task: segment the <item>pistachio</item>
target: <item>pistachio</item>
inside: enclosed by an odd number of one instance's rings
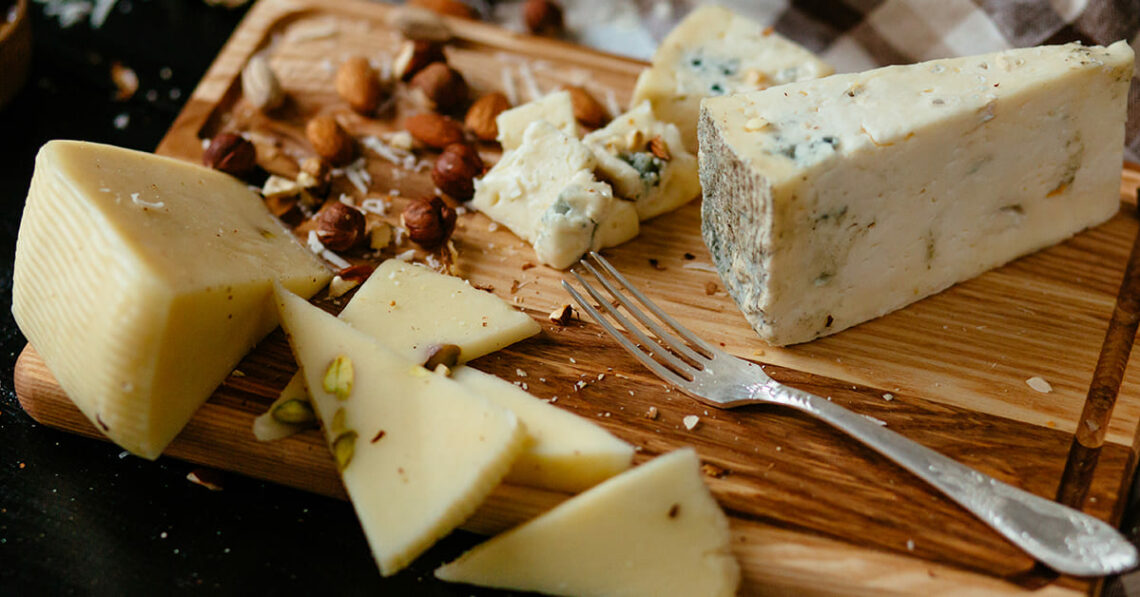
[[[427,359],[424,364],[424,368],[433,371],[439,366],[443,365],[449,368],[453,368],[458,362],[462,348],[454,344],[443,344],[430,347]]]
[[[345,421],[346,413],[343,407],[336,410],[329,425],[330,434],[339,435],[346,430]]]
[[[355,447],[355,442],[358,436],[357,432],[349,430],[339,435],[334,440],[332,444],[332,450],[337,466],[338,472],[343,472],[350,463],[354,455]]]
[[[351,359],[344,355],[339,355],[331,362],[327,368],[322,381],[322,386],[325,391],[336,396],[338,400],[347,400],[352,392],[354,377],[354,368]]]
[[[271,414],[272,418],[280,423],[293,424],[300,424],[311,423],[316,420],[315,414],[311,405],[307,400],[297,398],[293,398],[282,402],[273,407]]]

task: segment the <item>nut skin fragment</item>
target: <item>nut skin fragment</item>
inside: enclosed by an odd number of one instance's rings
[[[656,136],[648,142],[647,147],[648,151],[658,158],[664,161],[669,161],[671,158],[667,144],[662,137]]]
[[[445,147],[443,151],[433,166],[432,179],[436,186],[449,196],[459,201],[469,201],[474,195],[474,179],[482,174],[484,169],[484,164],[476,149],[465,143],[455,143]]]
[[[609,119],[608,111],[582,86],[568,85],[563,87],[570,95],[573,112],[576,119],[583,125],[590,128],[597,128],[603,126]]]
[[[454,230],[456,219],[456,214],[440,197],[433,197],[429,199],[417,199],[408,204],[401,216],[401,220],[411,240],[425,248],[435,248],[447,241]]]
[[[562,33],[564,25],[563,20],[563,11],[560,4],[552,0],[527,0],[523,10],[524,21],[528,29],[532,34],[556,37]]]
[[[400,31],[405,38],[412,40],[423,40],[444,43],[450,40],[453,35],[449,27],[436,13],[422,7],[403,5],[391,11],[387,22]]]
[[[316,422],[316,416],[310,403],[306,400],[294,398],[282,402],[274,407],[271,413],[272,418],[280,423],[293,424],[307,424]]]
[[[435,149],[442,149],[449,145],[464,141],[463,127],[457,121],[442,115],[430,112],[425,112],[413,115],[405,119],[404,124],[406,130],[414,139],[425,146]]]
[[[262,112],[269,112],[283,105],[285,98],[285,94],[275,73],[263,55],[258,54],[251,57],[242,71],[241,76],[242,93],[246,101]]]
[[[366,58],[359,56],[353,56],[344,61],[338,69],[335,79],[335,87],[339,96],[348,103],[353,110],[363,115],[368,115],[374,112],[382,99],[382,89],[378,75]]]
[[[430,371],[434,371],[441,365],[450,369],[455,367],[458,362],[462,348],[453,344],[444,344],[442,345],[435,345],[430,348],[428,357],[423,366]]]
[[[425,67],[413,76],[409,83],[414,99],[426,108],[442,112],[448,112],[460,108],[467,102],[469,91],[467,83],[460,73],[443,62],[434,62]]]
[[[306,125],[306,137],[318,155],[334,166],[343,166],[350,162],[356,155],[356,147],[353,139],[332,116],[325,115],[312,118]]]
[[[238,134],[227,132],[216,134],[203,154],[203,164],[209,167],[226,173],[239,178],[245,177],[253,172],[257,165],[256,150],[252,143]]]
[[[344,355],[339,355],[329,364],[322,379],[322,388],[327,392],[334,395],[340,401],[347,400],[351,394],[354,382],[354,367],[350,358]]]
[[[393,75],[403,81],[407,81],[430,64],[437,62],[446,62],[442,44],[436,42],[424,40],[408,40],[403,43],[392,64]]]
[[[324,209],[317,215],[317,237],[324,246],[335,251],[344,251],[355,247],[365,236],[366,217],[360,211],[338,201],[330,201]]]
[[[554,323],[560,326],[564,326],[569,325],[573,317],[573,309],[571,305],[566,304],[552,311],[549,315],[549,319]]]
[[[354,455],[355,445],[358,435],[356,431],[349,430],[342,433],[335,438],[332,443],[332,452],[337,465],[338,472],[343,472],[349,465]]]
[[[496,119],[500,114],[511,107],[508,99],[502,92],[493,92],[480,97],[469,109],[465,118],[465,125],[477,138],[483,141],[495,141],[498,135],[498,129]]]

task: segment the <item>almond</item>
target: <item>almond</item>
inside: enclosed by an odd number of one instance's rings
[[[447,112],[460,107],[466,103],[468,96],[468,86],[460,73],[443,62],[435,62],[425,67],[413,77],[409,83],[413,94],[413,98],[425,108],[443,112]]]
[[[584,87],[572,86],[563,86],[570,94],[574,115],[577,120],[586,127],[595,128],[603,126],[609,119],[608,112]]]
[[[438,14],[473,20],[477,18],[476,12],[468,5],[458,0],[410,0],[406,3],[410,6],[414,6],[428,9]]]
[[[333,166],[345,165],[355,157],[356,149],[353,139],[332,116],[325,115],[315,117],[306,124],[306,136],[318,155],[326,160]]]
[[[393,60],[392,69],[394,77],[406,81],[430,64],[436,62],[446,62],[446,58],[443,52],[443,46],[435,42],[423,40],[406,40]]]
[[[463,142],[464,138],[462,126],[456,121],[440,114],[429,112],[425,112],[408,117],[404,122],[405,130],[417,141],[423,145],[436,149],[442,149],[450,144]]]
[[[496,119],[499,114],[511,107],[508,98],[501,92],[492,92],[481,97],[471,106],[466,115],[465,122],[466,127],[472,131],[477,138],[484,141],[493,141],[497,138],[498,132]]]
[[[336,74],[335,87],[339,96],[347,102],[354,111],[366,115],[370,114],[375,111],[380,102],[382,94],[382,89],[377,73],[366,58],[359,56],[354,56],[342,63]]]

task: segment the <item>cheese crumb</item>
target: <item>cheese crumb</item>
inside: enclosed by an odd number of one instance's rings
[[[882,397],[884,400],[889,401],[893,400],[895,396],[891,393],[883,393]]]
[[[1026,380],[1026,384],[1030,386],[1034,390],[1041,393],[1050,393],[1053,389],[1050,383],[1041,377],[1039,376],[1035,376]]]
[[[695,415],[688,415],[683,418],[683,423],[687,430],[692,430],[699,424],[700,418]]]

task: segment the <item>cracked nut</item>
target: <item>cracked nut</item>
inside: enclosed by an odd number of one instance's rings
[[[549,319],[554,323],[560,326],[564,326],[569,325],[573,317],[573,309],[571,305],[566,304],[552,311],[549,315]]]
[[[241,74],[241,81],[242,93],[247,102],[263,112],[271,111],[279,107],[284,103],[285,95],[276,75],[263,55],[257,54],[249,59]]]
[[[426,248],[435,248],[448,240],[454,230],[456,219],[456,214],[440,197],[433,197],[429,199],[417,199],[408,204],[401,216],[402,223],[412,241]]]
[[[405,119],[404,126],[407,132],[417,141],[423,145],[435,149],[442,149],[449,145],[464,141],[463,127],[457,121],[442,115],[430,112],[426,112],[411,116]]]
[[[348,103],[353,110],[363,115],[368,115],[375,111],[382,98],[382,89],[378,75],[366,58],[359,56],[349,57],[338,69],[335,78],[335,88],[339,96]]]
[[[454,368],[458,363],[461,352],[461,347],[454,344],[433,345],[429,350],[428,356],[423,366],[430,371],[435,371],[438,366],[442,365],[450,369]]]
[[[332,394],[340,401],[347,400],[351,394],[354,382],[354,368],[351,359],[344,355],[338,355],[327,367],[322,380],[322,387],[325,392]]]
[[[502,112],[510,108],[510,102],[502,92],[492,92],[481,97],[471,105],[465,117],[465,126],[479,139],[485,141],[494,141],[498,136],[497,118]]]
[[[331,168],[325,160],[319,157],[312,156],[305,159],[300,165],[300,171],[296,181],[314,195],[321,197],[327,196],[331,183]]]
[[[528,0],[523,8],[524,20],[527,28],[532,34],[556,37],[560,35],[563,29],[563,10],[559,3],[552,0]]]
[[[471,146],[465,143],[455,143],[445,147],[441,154],[434,164],[431,176],[437,187],[449,196],[459,201],[467,201],[471,199],[474,193],[474,179],[483,173],[484,163],[476,150]]]
[[[235,133],[223,132],[213,138],[203,155],[203,164],[209,167],[240,178],[250,174],[257,165],[255,147],[250,141]]]
[[[425,67],[413,76],[409,83],[414,100],[426,108],[442,112],[449,112],[460,107],[467,102],[468,94],[468,85],[460,73],[443,62],[434,62]]]
[[[602,126],[610,119],[607,110],[582,86],[566,85],[564,89],[569,92],[575,118],[583,125],[590,128],[597,128]]]
[[[420,40],[408,40],[403,43],[392,64],[393,76],[403,81],[407,81],[430,64],[437,62],[447,63],[442,44],[430,41]]]
[[[338,201],[330,201],[328,205],[318,213],[316,233],[318,240],[326,247],[334,251],[344,251],[352,248],[362,241],[365,235],[366,218],[359,210]]]
[[[325,115],[312,118],[306,125],[306,136],[318,155],[329,162],[333,166],[341,166],[347,164],[355,157],[356,149],[353,139],[332,116]]]

